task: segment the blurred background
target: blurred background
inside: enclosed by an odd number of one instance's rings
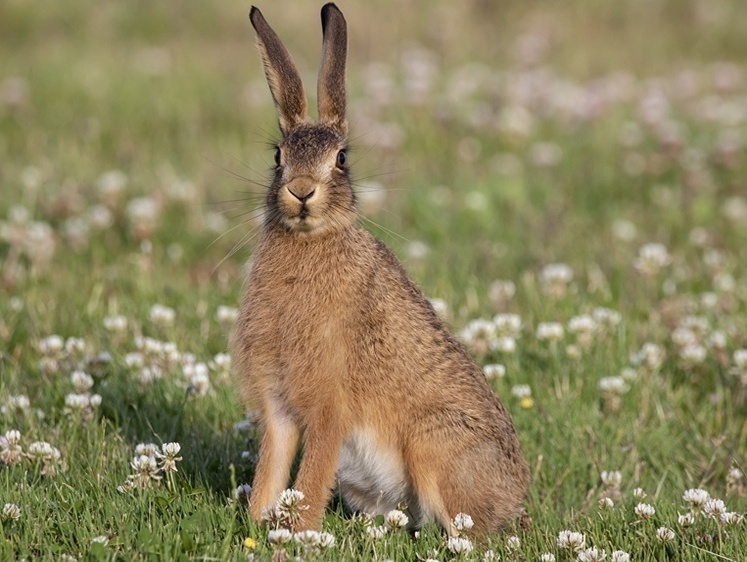
[[[664,243],[721,214],[719,200],[744,193],[745,79],[747,12],[740,0],[518,1],[419,1],[340,2],[350,26],[349,79],[351,132],[362,210],[375,224],[368,225],[397,250],[428,291],[465,304],[463,287],[562,258],[575,267],[593,256],[600,268],[612,267],[609,236],[588,236],[615,227],[621,236],[660,237]],[[99,249],[112,256],[132,242],[151,240],[190,267],[192,280],[219,279],[227,290],[249,250],[242,249],[225,261],[257,221],[255,212],[269,168],[276,131],[275,116],[247,17],[249,4],[238,2],[98,2],[79,0],[43,6],[18,0],[5,0],[0,6],[0,149],[1,217],[15,207],[53,228],[31,233],[77,249],[83,265],[91,262],[90,237],[105,242]],[[313,99],[321,39],[318,2],[284,1],[260,6],[295,58]],[[6,288],[18,287],[19,268],[4,272]],[[466,317],[479,306],[479,295],[459,315]],[[661,214],[636,225],[654,205]],[[423,259],[434,247],[444,259]],[[741,216],[738,199],[732,213]]]

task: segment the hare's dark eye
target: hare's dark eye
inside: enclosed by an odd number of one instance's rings
[[[280,166],[281,156],[281,151],[279,147],[276,147],[274,153],[274,161],[276,166]]]
[[[336,164],[338,168],[344,168],[346,164],[347,158],[346,151],[344,150],[340,150],[337,155],[337,160]]]

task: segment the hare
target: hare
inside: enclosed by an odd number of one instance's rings
[[[349,508],[376,515],[406,504],[412,529],[418,529],[428,520],[435,520],[447,533],[454,534],[452,518],[461,511],[472,516],[477,533],[497,530],[520,512],[530,478],[510,416],[465,348],[451,333],[387,247],[357,223],[356,200],[349,175],[345,72],[347,29],[342,12],[330,2],[321,9],[323,43],[318,82],[318,123],[311,122],[301,78],[288,52],[256,6],[250,13],[271,94],[277,109],[281,138],[275,149],[275,172],[266,196],[266,214],[231,343],[241,397],[257,411],[263,433],[250,501],[250,515],[259,521],[289,483],[290,469],[301,440],[304,450],[294,486],[303,493],[308,506],[295,529],[318,529],[335,485]]]

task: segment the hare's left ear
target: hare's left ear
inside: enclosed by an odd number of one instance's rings
[[[321,62],[318,79],[318,110],[320,123],[332,126],[340,131],[343,135],[347,135],[345,70],[347,49],[347,33],[346,22],[342,13],[334,3],[328,3],[322,8],[321,13],[323,36],[323,42]]]

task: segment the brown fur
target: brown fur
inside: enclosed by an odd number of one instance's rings
[[[334,22],[336,32],[326,34],[320,79],[339,101],[328,104],[326,120],[316,126],[302,121],[282,130],[281,161],[267,195],[268,215],[256,250],[232,344],[242,397],[258,411],[264,431],[251,499],[251,515],[258,519],[288,484],[291,464],[301,438],[305,449],[294,487],[304,492],[309,507],[297,528],[319,528],[337,476],[343,498],[356,509],[383,513],[400,502],[407,502],[414,528],[430,518],[452,533],[451,520],[460,511],[473,516],[477,533],[497,529],[519,513],[530,478],[510,416],[488,385],[481,370],[447,328],[388,248],[356,224],[354,197],[346,168],[337,166],[338,151],[345,149],[344,91],[345,19],[333,4],[323,8],[323,22]],[[267,76],[274,99],[282,97],[278,90],[295,77]],[[254,7],[251,14],[261,45],[269,27]],[[266,67],[285,68],[270,61],[277,49],[260,48]],[[280,123],[294,121],[286,114],[281,114]],[[330,55],[336,62],[331,66],[324,62]],[[256,26],[257,14],[264,27]]]

